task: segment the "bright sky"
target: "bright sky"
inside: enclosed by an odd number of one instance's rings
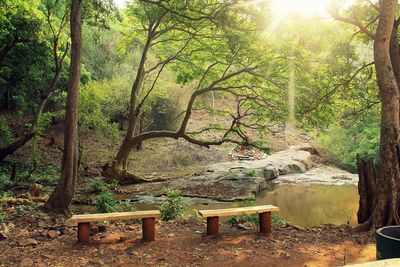
[[[263,1],[271,1],[272,7],[275,11],[278,17],[284,17],[289,15],[295,13],[304,17],[304,18],[308,18],[314,16],[325,17],[329,17],[327,9],[333,0],[255,0],[256,2]],[[126,0],[114,0],[115,4],[120,8],[126,7]],[[357,0],[345,0],[345,5],[348,6],[355,2]]]
[[[115,3],[117,7],[121,8],[125,7],[126,3],[125,5],[126,0],[114,0]]]
[[[276,13],[278,17],[284,17],[294,13],[299,15],[305,18],[309,18],[315,16],[325,18],[329,18],[330,16],[328,12],[328,7],[332,4],[333,0],[272,0],[272,7]],[[344,8],[348,7],[356,1],[354,0],[344,0]]]

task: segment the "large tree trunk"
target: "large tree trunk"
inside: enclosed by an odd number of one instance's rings
[[[370,218],[372,213],[374,209],[374,205],[375,199],[374,200],[376,185],[377,169],[372,159],[367,160],[361,159],[357,154],[357,167],[359,175],[358,190],[360,198],[359,201],[359,209],[357,213],[358,222],[359,224],[364,223]]]
[[[376,71],[377,81],[380,92],[381,102],[381,127],[380,150],[380,158],[376,182],[373,210],[369,219],[360,228],[374,230],[379,227],[396,223],[399,223],[398,216],[398,195],[399,171],[395,146],[398,142],[399,124],[399,90],[393,66],[390,53],[389,51],[392,37],[396,11],[397,7],[397,0],[382,0],[380,6],[380,16],[374,42],[374,60]]]
[[[72,0],[70,21],[71,35],[71,60],[69,85],[67,99],[67,103],[65,119],[64,138],[64,146],[62,162],[62,169],[60,179],[55,189],[46,204],[47,209],[57,212],[62,212],[68,210],[69,205],[74,195],[78,174],[78,133],[77,125],[78,101],[80,85],[81,67],[82,43],[82,0]]]

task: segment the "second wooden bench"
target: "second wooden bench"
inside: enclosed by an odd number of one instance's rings
[[[207,219],[207,234],[212,235],[217,235],[219,232],[219,217],[226,216],[233,216],[253,214],[259,214],[259,222],[260,232],[264,234],[270,234],[272,226],[272,217],[271,212],[278,212],[279,208],[275,206],[271,205],[263,205],[261,206],[255,206],[235,208],[218,209],[210,210],[200,210],[198,211],[201,216]]]

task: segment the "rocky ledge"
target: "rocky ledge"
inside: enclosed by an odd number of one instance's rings
[[[207,171],[198,175],[159,182],[131,185],[124,188],[123,193],[139,195],[146,195],[159,196],[164,194],[168,190],[177,189],[181,190],[183,195],[190,197],[199,197],[227,201],[233,201],[254,199],[258,192],[267,188],[268,182],[278,183],[315,184],[336,185],[353,184],[357,184],[358,179],[357,175],[329,166],[315,164],[312,153],[313,149],[308,145],[294,146],[286,150],[275,153],[264,159],[251,161],[247,160],[239,160],[213,164],[209,166]]]

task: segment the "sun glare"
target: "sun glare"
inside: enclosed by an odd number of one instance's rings
[[[276,15],[280,17],[289,16],[287,15],[295,14],[305,18],[309,18],[314,16],[323,17],[330,17],[327,10],[332,0],[272,0],[272,8]]]

